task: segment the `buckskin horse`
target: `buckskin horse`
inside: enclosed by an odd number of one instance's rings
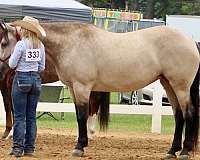
[[[13,110],[11,96],[12,83],[15,72],[14,70],[10,69],[5,61],[0,60],[0,88],[2,95],[5,109],[6,113],[6,128],[2,136],[2,138],[7,138],[12,128],[12,121],[13,117],[12,116]],[[97,114],[100,105],[100,101],[97,101],[98,98],[101,98],[101,93],[99,92],[94,92],[96,93],[92,93],[90,99],[90,114],[88,124],[88,134],[90,135],[94,134],[95,130],[95,123],[96,119],[95,116],[93,117],[94,114]],[[52,63],[47,55],[46,58],[46,67],[45,71],[41,73],[42,83],[50,83],[58,81],[59,79],[54,66],[53,67]],[[0,28],[1,29],[0,34],[0,41],[1,41],[4,34],[7,34],[7,30],[4,23],[1,23]],[[19,39],[20,41],[20,35],[16,34],[16,43]]]
[[[46,55],[48,55],[54,65],[59,78],[63,83],[69,86],[74,99],[79,132],[79,136],[78,141],[72,153],[73,156],[82,156],[84,153],[84,149],[88,144],[87,127],[87,123],[89,108],[89,101],[91,93],[95,91],[106,93],[104,100],[107,101],[110,92],[114,91],[118,91],[122,92],[136,90],[145,86],[159,79],[165,89],[174,112],[175,120],[175,131],[172,145],[164,159],[176,158],[176,152],[181,151],[178,159],[189,159],[189,152],[196,150],[198,143],[199,119],[199,70],[200,56],[196,44],[192,39],[176,29],[164,26],[154,27],[133,32],[125,33],[111,33],[98,28],[90,24],[70,23],[44,23],[43,26],[47,33],[47,37],[43,40],[46,47]],[[3,60],[9,56],[16,42],[16,29],[7,25],[8,34],[2,38],[1,45],[4,44],[0,51],[0,58]],[[107,129],[109,117],[109,108],[106,108],[103,112],[104,117],[100,119],[100,129]],[[185,139],[182,146],[182,135],[185,123]]]

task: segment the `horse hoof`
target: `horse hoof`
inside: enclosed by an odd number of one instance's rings
[[[83,151],[78,149],[74,149],[72,153],[72,156],[77,157],[82,157],[84,153]]]
[[[162,160],[166,160],[175,159],[177,158],[176,155],[170,154],[166,154],[166,156],[162,158]]]
[[[1,138],[4,139],[6,139],[8,136],[9,135],[4,133]]]
[[[189,155],[179,155],[178,158],[178,160],[189,160]]]

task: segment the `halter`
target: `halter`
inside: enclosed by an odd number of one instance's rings
[[[4,22],[0,22],[0,27],[3,29],[2,38],[5,37],[6,43],[9,44],[8,31],[8,30]],[[15,36],[17,41],[21,40],[20,34],[18,32],[16,27],[15,26],[16,35]],[[0,57],[0,61],[4,63],[9,59],[11,55],[7,56],[5,59],[1,59]]]
[[[21,40],[21,37],[19,33],[18,32],[17,28],[15,27],[16,34],[16,38],[17,42]]]

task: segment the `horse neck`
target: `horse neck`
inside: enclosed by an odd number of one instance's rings
[[[48,55],[53,63],[55,63],[61,59],[59,58],[63,58],[63,56],[67,56],[67,53],[68,55],[75,44],[80,43],[80,35],[81,37],[85,36],[87,39],[88,35],[88,24],[74,23],[62,22],[64,23],[50,23],[42,24],[47,34],[47,36],[44,41],[45,51],[46,49],[46,55]]]

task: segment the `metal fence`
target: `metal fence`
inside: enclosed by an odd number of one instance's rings
[[[155,26],[165,25],[165,23],[164,21],[156,20],[145,19],[141,19],[138,21],[126,21],[114,19],[100,18],[95,18],[94,20],[93,18],[93,23],[100,28],[102,28],[108,31],[113,32],[119,33],[128,32],[132,32],[138,30]]]

